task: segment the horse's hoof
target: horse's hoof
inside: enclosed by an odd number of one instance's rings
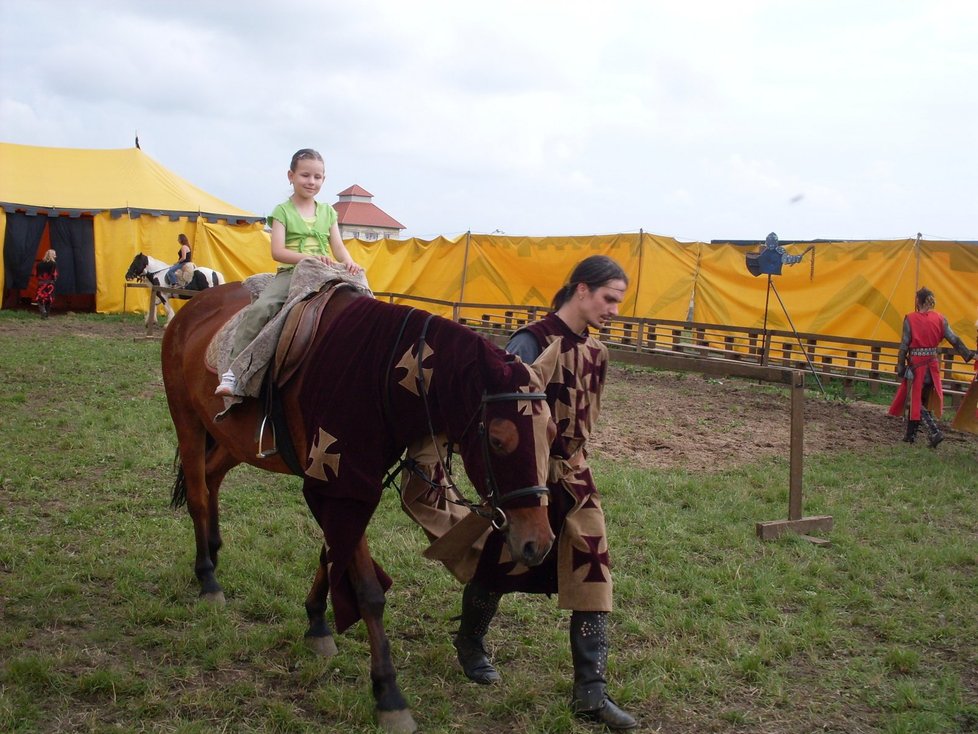
[[[393,734],[412,734],[418,730],[415,722],[408,709],[403,709],[396,711],[378,711],[378,724],[383,731]]]
[[[305,637],[306,643],[313,653],[319,656],[327,658],[334,656],[338,653],[338,648],[332,635],[318,636],[309,635]]]
[[[199,598],[202,602],[215,605],[223,608],[226,604],[225,596],[222,590],[215,591],[217,592],[201,593]]]

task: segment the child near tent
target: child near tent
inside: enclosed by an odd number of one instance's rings
[[[315,200],[325,180],[323,158],[316,150],[302,148],[293,155],[288,173],[288,179],[293,188],[293,194],[284,202],[276,206],[269,218],[271,225],[271,257],[282,264],[273,279],[254,302],[248,306],[235,332],[231,349],[231,361],[248,346],[261,330],[280,310],[287,299],[293,270],[296,264],[305,258],[316,258],[326,264],[341,263],[352,276],[361,273],[364,269],[354,261],[344,244],[339,231],[337,213],[331,205],[320,203]],[[222,375],[215,394],[227,397],[236,395],[237,379],[233,371],[229,370]]]
[[[37,287],[35,299],[40,311],[42,318],[48,318],[53,301],[55,285],[58,275],[56,263],[56,251],[50,248],[36,267]]]
[[[172,287],[178,285],[176,274],[178,270],[191,261],[191,250],[188,238],[184,233],[178,234],[178,241],[180,245],[178,252],[178,261],[168,269],[164,277],[166,284]]]

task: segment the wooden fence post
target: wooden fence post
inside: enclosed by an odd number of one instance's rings
[[[764,540],[774,539],[788,532],[796,532],[807,540],[818,545],[829,545],[829,541],[808,535],[813,532],[830,532],[833,524],[833,516],[816,516],[804,517],[802,511],[803,500],[802,493],[803,468],[804,408],[804,386],[805,372],[795,371],[792,373],[791,392],[791,417],[788,519],[755,523],[758,537]]]

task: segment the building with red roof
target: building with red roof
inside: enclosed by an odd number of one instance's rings
[[[368,241],[386,238],[399,238],[401,231],[406,227],[372,203],[373,195],[358,185],[354,185],[336,194],[339,200],[334,205],[338,218],[338,222],[341,234],[344,239],[356,238]]]

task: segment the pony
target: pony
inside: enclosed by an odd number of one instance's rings
[[[161,261],[142,253],[137,253],[124,276],[127,281],[141,280],[150,285],[165,286],[164,274],[171,266]],[[192,290],[201,290],[226,283],[222,273],[212,269],[197,266],[193,266],[186,279],[180,286]],[[168,294],[157,292],[158,303],[149,303],[146,319],[146,325],[155,320],[157,307],[162,305],[166,315],[165,327],[174,316],[174,311],[169,302],[170,298]]]
[[[345,287],[335,289],[312,332],[309,348],[285,385],[265,384],[276,393],[275,400],[246,399],[224,411],[224,400],[214,395],[218,372],[205,361],[214,334],[251,299],[242,283],[231,283],[200,293],[181,309],[165,332],[161,347],[163,382],[178,441],[173,507],[185,502],[193,522],[196,547],[195,568],[202,600],[224,604],[224,594],[215,574],[221,541],[218,494],[226,473],[243,462],[272,472],[301,474],[305,501],[323,531],[324,541],[305,607],[309,625],[304,637],[315,652],[328,656],[338,652],[325,616],[329,594],[337,633],[363,618],[370,643],[370,672],[378,724],[389,733],[415,732],[417,728],[398,685],[383,622],[386,591],[392,581],[371,557],[364,532],[394,466],[409,445],[442,432],[457,446],[468,477],[484,501],[469,507],[505,532],[512,559],[534,567],[544,560],[554,541],[545,501],[549,448],[556,432],[544,391],[555,370],[557,352],[528,366],[466,327],[418,309],[382,302]],[[274,452],[260,446],[267,402],[279,407]]]

